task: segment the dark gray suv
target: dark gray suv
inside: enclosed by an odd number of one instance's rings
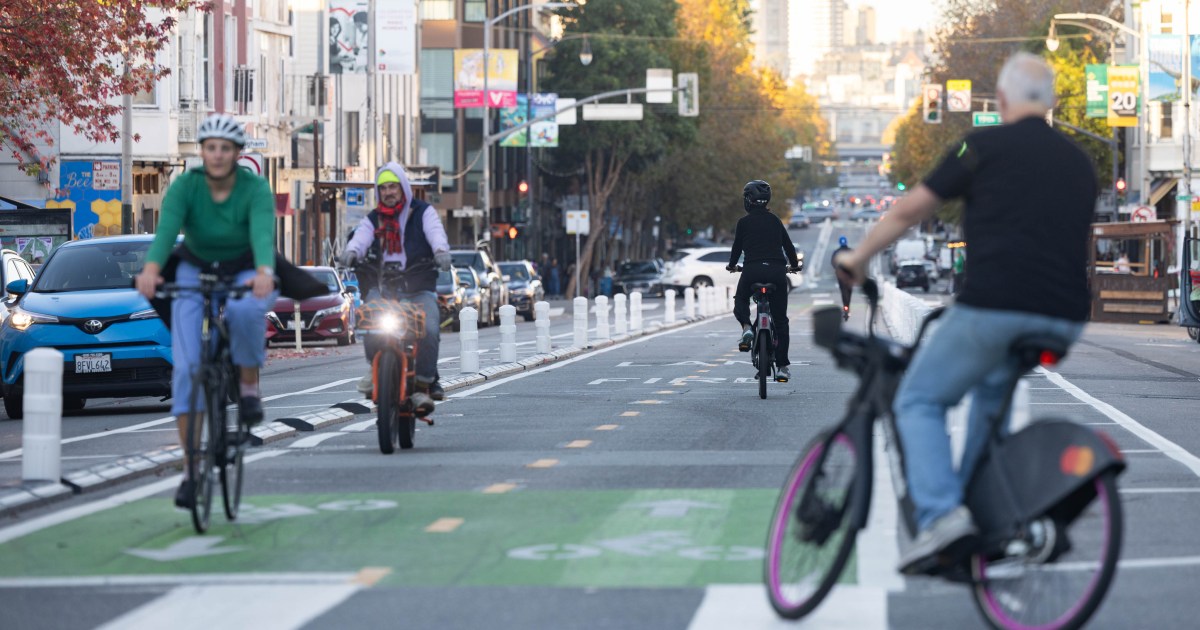
[[[486,313],[479,313],[479,326],[486,326],[498,322],[498,310],[500,306],[509,303],[509,291],[499,267],[486,248],[460,249],[451,250],[452,264],[456,267],[469,267],[475,270],[481,284],[489,288],[489,294],[493,298]]]

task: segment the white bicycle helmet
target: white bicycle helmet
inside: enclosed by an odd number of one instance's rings
[[[197,142],[202,142],[207,139],[214,138],[225,139],[230,141],[239,147],[245,147],[245,133],[243,125],[228,114],[213,114],[204,120],[198,128]]]

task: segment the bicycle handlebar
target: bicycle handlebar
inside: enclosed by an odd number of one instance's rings
[[[212,295],[220,293],[227,293],[230,297],[239,298],[253,290],[248,284],[239,284],[226,282],[214,279],[207,279],[202,273],[200,285],[182,285],[175,282],[160,284],[155,293],[155,297],[161,299],[173,299],[189,293],[197,293],[203,295]]]
[[[793,274],[797,274],[802,271],[802,267],[791,267],[789,266],[786,271],[786,273]],[[736,265],[733,270],[727,270],[732,273],[742,272],[745,268],[741,265]]]

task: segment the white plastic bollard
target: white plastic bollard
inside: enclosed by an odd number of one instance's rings
[[[294,303],[293,323],[294,335],[294,349],[298,351],[302,349],[302,342],[301,338],[302,334],[302,321],[301,316],[300,301],[296,300]]]
[[[734,287],[725,287],[726,296],[725,309],[725,313],[730,313],[733,311],[734,307],[735,294],[736,292]]]
[[[642,308],[641,310],[642,294],[638,291],[630,293],[630,328],[631,332],[637,333],[642,330]]]
[[[573,346],[579,348],[583,348],[587,346],[587,334],[589,317],[588,310],[588,299],[581,296],[573,299]]]
[[[696,318],[696,291],[691,287],[684,288],[684,315],[685,319],[691,320]]]
[[[672,289],[667,289],[664,293],[664,323],[669,324],[676,322],[675,302],[676,292]]]
[[[702,317],[707,317],[710,315],[711,287],[701,286],[698,293],[699,315]]]
[[[619,336],[628,334],[627,305],[627,298],[625,294],[616,294],[613,298],[614,324],[614,334]]]
[[[50,348],[37,348],[25,354],[23,406],[24,410],[22,445],[22,478],[28,480],[60,481],[61,476],[61,440],[63,353]]]
[[[610,339],[608,317],[609,306],[607,296],[600,295],[595,298],[596,324],[596,338],[600,340],[605,340]]]
[[[552,344],[550,332],[549,303],[545,301],[539,301],[534,305],[535,317],[536,341],[537,353],[546,353],[550,352],[552,348]]]
[[[474,373],[479,371],[479,356],[478,349],[479,343],[478,320],[478,311],[473,307],[465,307],[460,313],[460,331],[459,335],[460,345],[460,373]]]
[[[516,322],[515,324],[516,311],[515,307],[511,305],[504,305],[499,308],[500,320],[500,346],[499,350],[501,363],[508,363],[516,362],[517,358],[516,341]]]

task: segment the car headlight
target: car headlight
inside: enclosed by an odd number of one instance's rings
[[[341,312],[346,308],[345,304],[320,310],[315,313],[314,318],[318,320],[327,316],[339,314]]]
[[[130,315],[130,320],[138,320],[158,318],[160,316],[155,309],[151,308],[136,312]]]
[[[56,323],[60,320],[55,316],[36,313],[17,308],[13,310],[9,320],[12,327],[17,330],[22,331],[26,330],[35,323]]]

